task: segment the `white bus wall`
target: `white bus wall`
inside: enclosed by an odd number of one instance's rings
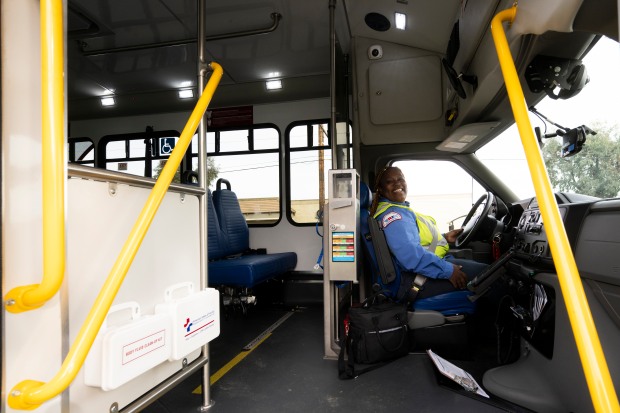
[[[69,329],[69,343],[73,342],[113,265],[150,193],[150,189],[118,184],[112,192],[108,183],[81,179],[70,179],[68,185],[68,212],[67,269]],[[148,317],[154,314],[156,305],[165,303],[165,291],[170,286],[185,282],[193,283],[195,293],[200,290],[199,223],[198,197],[170,192],[165,196],[157,213],[114,301],[114,305],[131,302],[138,303],[141,315]],[[122,408],[182,368],[182,360],[164,362],[113,390],[107,391],[85,385],[84,367],[80,371],[70,388],[70,411],[82,413],[97,411],[109,411],[114,401]],[[123,373],[112,372],[132,368],[130,361],[118,366],[103,358],[102,365],[106,363],[113,381]],[[108,320],[108,326],[122,325],[131,319],[131,313],[120,311]],[[199,355],[199,351],[195,351],[186,357],[190,363]],[[178,291],[179,296],[187,295],[187,291]],[[165,328],[164,320],[160,330]]]

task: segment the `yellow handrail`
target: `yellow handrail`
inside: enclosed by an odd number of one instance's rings
[[[223,74],[223,70],[219,64],[212,62],[210,65],[213,72],[177,143],[152,190],[138,218],[104,284],[65,359],[58,373],[47,383],[31,380],[26,380],[19,383],[12,389],[8,397],[8,404],[13,409],[32,410],[64,391],[74,379],[85,360],[88,353],[136,254],[178,168],[198,126]]]
[[[594,407],[597,412],[619,412],[620,408],[613,384],[585,294],[584,290],[553,192],[529,118],[525,99],[503,27],[503,22],[512,22],[516,15],[516,6],[497,14],[492,20],[491,29],[511,105],[525,151],[535,190],[557,272],[561,288]]]
[[[64,78],[63,74],[64,56],[63,45],[62,0],[41,0],[41,38],[42,50],[41,54],[42,96],[42,168],[43,276],[40,284],[33,284],[14,288],[7,293],[4,299],[6,311],[17,313],[39,308],[56,294],[63,281],[65,269],[65,220],[64,209],[65,161],[64,138]]]

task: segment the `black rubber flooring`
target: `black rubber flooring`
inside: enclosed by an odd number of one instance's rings
[[[483,398],[466,392],[439,374],[430,359],[425,353],[411,354],[351,380],[339,380],[336,361],[324,359],[323,338],[323,307],[308,307],[294,310],[292,315],[283,322],[255,349],[211,386],[212,405],[208,411],[216,413],[223,412],[432,412],[524,412],[524,410],[500,400]],[[222,319],[221,335],[210,344],[211,376],[242,352],[244,347],[291,310],[280,307],[255,307],[245,316],[237,313]],[[200,411],[202,405],[201,374],[195,374],[170,391],[144,410],[148,413],[180,413]],[[466,362],[459,366],[469,371]]]

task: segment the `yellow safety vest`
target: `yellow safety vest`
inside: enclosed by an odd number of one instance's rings
[[[449,246],[447,241],[440,232],[436,225],[435,219],[430,216],[421,214],[414,211],[410,207],[403,205],[384,202],[380,202],[377,207],[377,211],[374,216],[375,219],[390,207],[393,206],[409,210],[415,214],[420,237],[421,246],[427,250],[431,250],[434,243],[435,247],[434,253],[439,257],[442,258],[446,255],[449,250]]]

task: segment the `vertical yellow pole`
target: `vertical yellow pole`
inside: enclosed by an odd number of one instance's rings
[[[44,402],[58,395],[67,388],[79,372],[121,285],[155,215],[170,185],[197,128],[223,75],[223,70],[219,64],[211,62],[213,73],[184,128],[178,141],[149,196],[107,278],[66,357],[58,373],[48,383],[32,380],[24,380],[13,387],[8,397],[8,405],[13,409],[31,410],[36,409]]]
[[[42,280],[40,284],[29,285],[17,287],[9,291],[4,298],[7,311],[15,313],[31,310],[40,307],[57,293],[64,278],[65,266],[65,239],[64,188],[65,184],[64,109],[64,61],[62,0],[41,0],[41,49],[42,105],[42,176],[43,268]]]
[[[516,15],[516,6],[496,14],[490,26],[513,112],[525,151],[537,198],[558,276],[562,292],[594,407],[597,412],[620,412],[618,400],[585,294],[568,239],[542,158],[529,118],[526,102],[503,28],[503,22],[512,22]]]

